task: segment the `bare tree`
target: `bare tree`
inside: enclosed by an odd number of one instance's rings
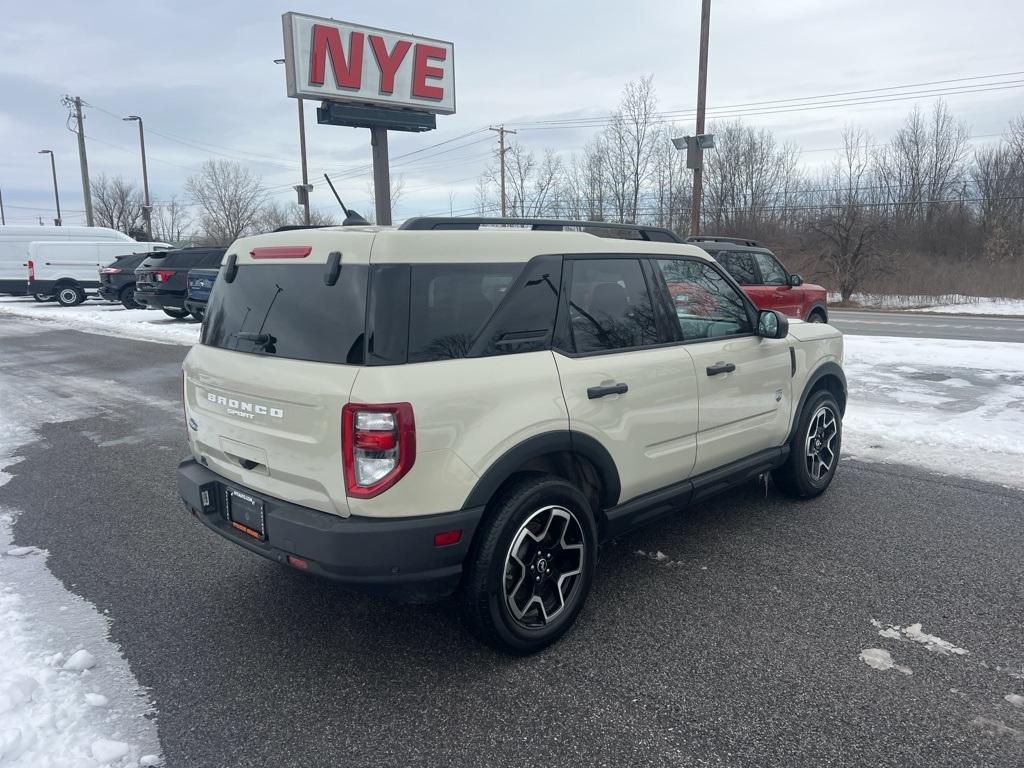
[[[193,224],[193,219],[188,207],[178,202],[176,197],[172,197],[168,202],[154,204],[152,223],[153,236],[155,240],[174,244],[191,240]]]
[[[506,165],[508,208],[509,216],[522,217],[554,216],[558,214],[558,207],[555,195],[562,170],[561,161],[550,148],[545,150],[539,161],[533,151],[526,150],[521,143],[509,143],[506,152]],[[491,168],[492,184],[497,182],[496,172]]]
[[[255,227],[259,232],[270,232],[285,226],[304,226],[304,212],[302,207],[296,203],[283,204],[272,200],[265,204],[261,211]],[[338,217],[333,214],[319,209],[311,208],[310,213],[310,226],[329,226],[339,224]]]
[[[243,235],[251,233],[255,228],[266,199],[266,193],[261,177],[239,163],[225,160],[208,160],[203,165],[199,173],[190,177],[186,184],[186,190],[201,210],[201,227],[205,238],[208,242],[227,245]]]
[[[92,181],[91,186],[94,219],[97,226],[109,227],[133,236],[143,233],[142,220],[142,198],[138,189],[120,176],[111,177],[101,174]]]
[[[604,132],[604,142],[608,158],[608,178],[615,218],[620,221],[637,222],[641,197],[651,175],[657,134],[655,127],[655,115],[657,107],[657,98],[653,85],[653,77],[649,76],[627,84],[618,108],[611,116],[611,121]]]
[[[854,126],[847,126],[843,133],[844,148],[841,155],[820,179],[817,214],[810,222],[810,230],[816,234],[821,248],[821,257],[832,280],[846,302],[868,280],[884,272],[886,265],[880,246],[885,227],[876,208],[872,209],[872,167],[870,151],[871,139],[867,132]]]
[[[393,215],[404,195],[405,187],[405,180],[404,175],[391,179],[391,210]],[[369,200],[368,205],[368,213],[363,214],[367,221],[372,223],[376,221],[374,213],[376,205],[375,198],[375,188],[372,180],[367,180],[365,189]]]

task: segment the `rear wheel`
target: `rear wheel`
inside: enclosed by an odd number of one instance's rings
[[[163,308],[163,312],[169,316],[176,319],[183,319],[189,316],[190,313],[186,310],[182,309],[168,308]]]
[[[499,650],[516,654],[534,653],[556,641],[571,627],[589,592],[597,555],[597,531],[589,501],[575,487],[557,477],[539,476],[514,484],[493,502],[469,557],[460,594],[468,626],[479,639]]]
[[[78,305],[85,301],[86,297],[85,291],[79,286],[66,285],[58,288],[56,295],[56,299],[61,306],[69,307]]]
[[[37,302],[49,302],[54,300],[56,298],[52,295],[46,294],[32,294],[33,299]]]
[[[773,478],[778,486],[787,494],[796,498],[812,498],[821,494],[828,488],[835,474],[839,460],[842,437],[842,418],[840,409],[833,395],[827,389],[815,393],[807,400],[800,415],[798,425],[790,444],[790,450],[785,465],[773,471]]]
[[[823,311],[815,309],[817,310],[812,311],[808,317],[807,321],[813,323],[823,323],[828,322]]]
[[[134,286],[127,286],[119,293],[119,300],[126,309],[136,309],[145,308],[135,301],[135,290]]]

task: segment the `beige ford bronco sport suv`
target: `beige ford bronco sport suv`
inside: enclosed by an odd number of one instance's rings
[[[529,654],[555,641],[572,625],[591,587],[600,543],[736,484],[770,472],[778,487],[795,498],[815,497],[827,488],[837,468],[846,395],[841,336],[832,326],[791,321],[774,311],[758,312],[735,282],[704,251],[665,230],[638,226],[538,220],[414,219],[399,228],[343,227],[295,230],[239,239],[228,249],[210,300],[201,339],[184,360],[184,403],[191,454],[177,469],[180,494],[197,519],[224,537],[268,559],[347,584],[421,601],[456,592],[472,632],[500,650]]]

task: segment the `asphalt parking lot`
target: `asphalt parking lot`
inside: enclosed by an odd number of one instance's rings
[[[827,495],[799,505],[751,485],[604,547],[593,592],[576,628],[558,645],[530,659],[510,659],[483,649],[464,633],[452,605],[404,606],[349,592],[259,559],[215,537],[187,515],[176,494],[173,469],[185,452],[178,368],[187,348],[53,329],[3,338],[0,378],[6,397],[29,398],[42,409],[62,400],[88,400],[78,418],[46,426],[0,493],[0,505],[22,510],[14,529],[16,541],[49,549],[49,566],[62,582],[112,617],[112,637],[156,703],[160,738],[167,766],[499,766],[524,765],[849,766],[853,765],[1020,766],[1024,760],[1024,712],[1003,697],[1024,692],[1024,493],[880,464],[844,463]],[[915,624],[970,653],[944,655],[920,643],[881,637],[871,621],[903,626]],[[857,657],[864,648],[884,648],[913,674],[872,669]]]

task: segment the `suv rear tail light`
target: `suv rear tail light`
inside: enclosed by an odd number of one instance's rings
[[[28,268],[28,279],[30,282],[35,280],[35,276],[34,261],[29,260],[27,264]]]
[[[105,275],[119,274],[123,271],[120,268],[107,267],[100,269],[100,274]]]
[[[174,276],[174,272],[170,270],[154,270],[153,275],[156,281],[162,283],[170,281],[173,276]]]
[[[359,498],[373,498],[397,483],[412,467],[415,459],[415,426],[412,407],[408,402],[382,405],[346,404],[342,412],[342,439],[343,465],[347,496]]]

